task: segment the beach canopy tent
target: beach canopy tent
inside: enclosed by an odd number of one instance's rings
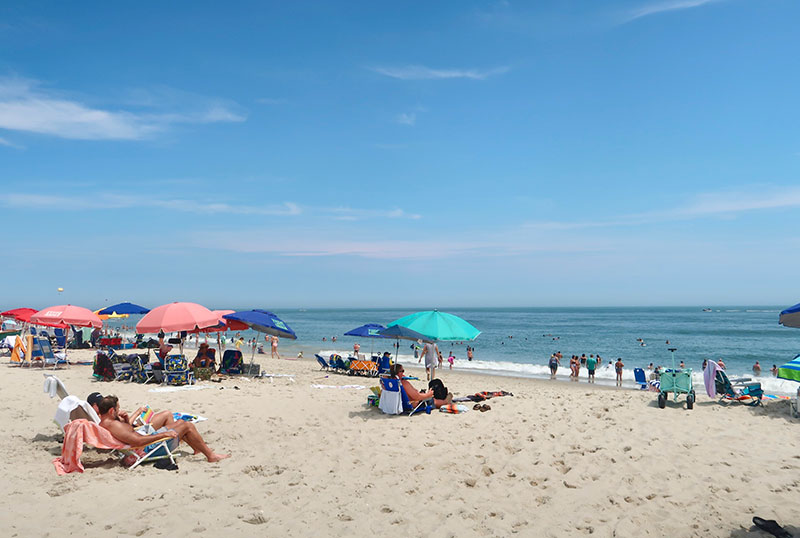
[[[83,327],[89,327],[102,328],[103,324],[102,320],[93,312],[87,308],[71,305],[58,305],[46,308],[37,312],[30,317],[31,324],[55,327],[66,327],[71,325]]]
[[[800,303],[784,310],[780,314],[779,319],[779,323],[787,327],[800,328]]]
[[[436,310],[417,312],[396,320],[388,324],[389,328],[398,325],[415,331],[435,341],[472,341],[480,334],[479,330],[458,316]]]
[[[795,356],[793,360],[783,365],[778,368],[778,373],[777,377],[783,379],[791,380],[795,381],[800,382],[800,354]]]
[[[29,323],[31,316],[37,312],[35,309],[22,307],[9,310],[0,313],[0,317],[4,317],[11,318],[20,322]]]
[[[221,316],[229,322],[233,321],[243,323],[253,330],[263,333],[284,338],[295,340],[297,337],[295,333],[286,323],[273,313],[262,309],[253,309],[255,310],[241,311]],[[256,346],[253,347],[250,364],[249,372],[252,372],[252,363],[253,365]]]
[[[195,303],[185,302],[173,302],[150,310],[136,325],[137,332],[142,334],[149,333],[189,331],[214,326],[219,322],[218,316],[204,306]]]
[[[141,315],[146,314],[151,311],[144,307],[128,302],[123,302],[102,309],[97,312],[100,315],[107,315],[113,317],[117,317],[123,315]]]

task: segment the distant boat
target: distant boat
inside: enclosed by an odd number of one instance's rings
[[[705,308],[701,311],[706,312],[712,312],[712,309],[709,308]]]

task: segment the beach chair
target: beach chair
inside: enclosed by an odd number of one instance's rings
[[[52,461],[58,474],[62,475],[77,471],[83,472],[84,468],[80,460],[84,445],[103,450],[112,450],[112,454],[117,454],[124,458],[129,457],[132,463],[129,468],[131,470],[144,463],[168,458],[175,465],[173,452],[179,441],[170,437],[159,439],[149,445],[135,447],[120,442],[99,424],[87,419],[76,419],[66,424],[64,429],[65,433],[61,456]]]
[[[321,366],[321,370],[327,371],[331,369],[331,367],[328,363],[321,355],[317,354],[315,354],[315,356],[318,362]]]
[[[145,384],[153,380],[153,371],[149,364],[144,363],[141,356],[135,353],[130,360],[131,372],[131,380],[137,383],[141,383]]]
[[[242,354],[239,350],[233,349],[229,349],[224,352],[220,366],[219,373],[226,374],[241,374],[242,370]]]
[[[194,378],[197,380],[209,380],[214,373],[214,365],[216,360],[215,357],[216,349],[210,347],[206,352],[206,356],[200,360],[203,366],[194,366],[194,362],[198,360],[193,361],[193,366]]]
[[[133,369],[126,355],[116,354],[112,349],[108,349],[108,357],[112,365],[114,372],[114,381],[130,381],[133,376]]]
[[[378,407],[385,413],[390,414],[405,414],[412,416],[419,411],[424,410],[429,415],[434,406],[431,400],[424,400],[417,405],[413,406],[401,384],[400,380],[393,378],[380,378],[381,394]]]
[[[763,391],[760,383],[752,382],[750,378],[742,378],[730,380],[723,370],[717,370],[715,378],[715,385],[716,391],[721,397],[721,401],[731,402],[734,401],[749,406],[757,406],[762,404]]]
[[[66,348],[66,336],[64,330],[59,328],[55,328],[54,331],[56,342],[56,346],[62,348]]]
[[[648,390],[649,384],[644,371],[642,368],[635,368],[634,371],[635,382],[639,385],[641,390]]]
[[[164,382],[169,385],[179,386],[194,383],[194,376],[192,370],[189,369],[188,362],[185,356],[181,355],[170,355],[165,359],[164,366]]]
[[[391,358],[386,356],[379,356],[377,359],[373,358],[377,362],[378,366],[378,375],[387,375],[390,373],[391,363]]]

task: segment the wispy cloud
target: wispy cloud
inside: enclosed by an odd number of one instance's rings
[[[226,103],[208,100],[199,109],[174,111],[114,110],[91,106],[75,99],[66,97],[59,92],[43,88],[38,81],[22,78],[6,77],[0,79],[0,129],[29,132],[79,140],[137,140],[146,138],[177,124],[229,122],[240,122],[246,120],[246,116]]]
[[[548,221],[527,223],[525,227],[546,230],[567,230],[597,228],[634,226],[662,222],[691,220],[710,217],[729,218],[749,212],[800,208],[800,187],[768,187],[758,189],[754,188],[745,190],[698,194],[682,205],[661,210],[624,215],[609,219],[600,219],[589,221]]]
[[[503,66],[486,70],[472,69],[446,68],[442,69],[429,67],[420,65],[411,65],[400,67],[371,67],[370,69],[375,72],[389,77],[404,80],[431,80],[454,79],[465,79],[482,80],[491,76],[506,73],[511,69],[507,66]]]
[[[641,18],[666,12],[696,8],[707,4],[724,1],[726,0],[670,0],[662,2],[653,3],[634,9],[627,13],[623,22],[629,22]]]
[[[24,146],[19,145],[1,137],[0,138],[0,145],[9,147],[17,149],[24,149]]]
[[[302,214],[302,210],[296,203],[286,202],[278,205],[260,206],[226,203],[210,203],[198,200],[176,198],[154,199],[147,197],[110,193],[102,193],[91,196],[46,195],[21,193],[0,193],[0,205],[13,208],[56,209],[70,211],[103,210],[143,207],[154,207],[189,213],[208,214],[226,213],[231,214],[290,216]]]
[[[337,207],[325,209],[317,207],[316,211],[329,212],[335,215],[338,220],[359,220],[375,218],[406,219],[417,220],[421,218],[421,215],[414,213],[408,213],[401,209],[397,208],[389,210],[380,210],[358,209],[347,207]]]
[[[254,100],[259,104],[272,105],[278,105],[285,104],[289,101],[287,99],[279,98],[258,98]]]
[[[411,126],[415,125],[416,121],[416,113],[402,113],[395,116],[395,120],[398,124]]]

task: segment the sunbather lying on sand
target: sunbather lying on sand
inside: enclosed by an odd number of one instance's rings
[[[393,377],[401,380],[401,383],[409,399],[412,406],[417,406],[421,401],[432,399],[436,408],[452,403],[453,393],[448,393],[446,399],[435,399],[433,392],[420,392],[412,386],[408,380],[403,379],[404,369],[402,365],[395,363],[391,368],[391,372]]]
[[[182,421],[173,422],[171,426],[160,428],[156,435],[143,435],[134,430],[131,424],[121,419],[118,398],[114,396],[105,396],[98,405],[99,413],[101,421],[100,425],[108,430],[117,440],[132,446],[139,446],[154,441],[156,437],[171,436],[185,442],[194,449],[194,454],[203,453],[209,462],[216,462],[231,456],[226,454],[216,454],[204,441],[194,425],[189,422]]]

